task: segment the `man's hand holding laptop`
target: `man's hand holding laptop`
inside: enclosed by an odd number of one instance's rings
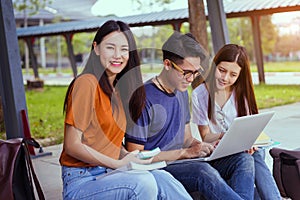
[[[200,142],[200,141],[194,138],[188,149],[187,147],[185,152],[187,156],[185,157],[190,158],[205,157],[210,155],[215,148],[213,143]]]

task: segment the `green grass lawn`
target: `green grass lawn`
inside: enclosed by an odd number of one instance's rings
[[[298,61],[293,61],[289,62],[268,62],[264,63],[264,71],[267,72],[300,72],[300,62]],[[253,72],[257,72],[257,66],[253,64],[251,66],[251,71]]]
[[[63,139],[63,128],[64,124],[63,105],[65,94],[68,86],[58,87],[60,86],[45,86],[43,91],[36,91],[32,90],[30,91],[26,91],[26,97],[28,113],[29,122],[30,122],[31,135],[35,138],[39,139],[43,139],[48,138],[43,145],[47,145],[61,143]]]
[[[43,91],[26,91],[26,97],[31,133],[32,136],[40,141],[43,146],[62,143],[63,138],[63,128],[64,118],[62,110],[65,93],[67,89],[67,86],[45,86]],[[292,103],[296,102],[300,102],[300,85],[266,85],[263,84],[259,85],[255,85],[255,93],[259,109],[268,108]],[[288,63],[267,63],[265,67],[265,71],[296,71],[300,72],[299,62],[290,62]],[[0,138],[5,138],[5,133],[0,133]],[[142,70],[153,72],[151,71],[145,66]],[[157,72],[161,71],[158,67]]]
[[[255,89],[254,87],[257,102],[259,109],[269,108],[271,107],[289,104],[297,102],[300,102],[300,85],[266,85],[260,84],[262,85],[255,85]]]

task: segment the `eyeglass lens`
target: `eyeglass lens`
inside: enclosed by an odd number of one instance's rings
[[[193,77],[194,80],[198,75],[199,77],[200,73],[199,70],[193,71],[189,70],[185,70],[181,69],[178,65],[171,61],[172,67],[176,70],[182,73],[183,77],[183,78],[187,79],[191,77],[192,75]]]

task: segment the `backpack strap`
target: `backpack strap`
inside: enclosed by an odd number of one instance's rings
[[[277,185],[278,188],[281,194],[282,195],[280,196],[287,197],[287,195],[285,189],[283,185],[282,176],[281,169],[282,171],[282,165],[280,156],[279,156],[282,151],[284,151],[283,149],[277,148],[276,147],[271,149],[270,148],[269,152],[273,159],[273,176]]]
[[[30,156],[28,149],[28,144],[30,144],[36,147],[36,144],[38,145],[37,147],[39,147],[39,144],[32,138],[26,138],[28,139],[23,139],[22,144],[25,154],[26,162],[28,165],[29,176],[31,184],[32,186],[32,182],[31,175],[34,181],[34,184],[40,200],[45,200],[45,198],[40,184],[34,170]]]
[[[300,159],[296,161],[296,165],[298,169],[299,176],[300,178]]]

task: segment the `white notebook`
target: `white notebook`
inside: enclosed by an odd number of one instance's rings
[[[158,161],[160,162],[156,162],[148,164],[140,164],[132,162],[131,162],[126,166],[127,168],[127,170],[153,170],[162,168],[167,166],[166,162],[164,161]]]

